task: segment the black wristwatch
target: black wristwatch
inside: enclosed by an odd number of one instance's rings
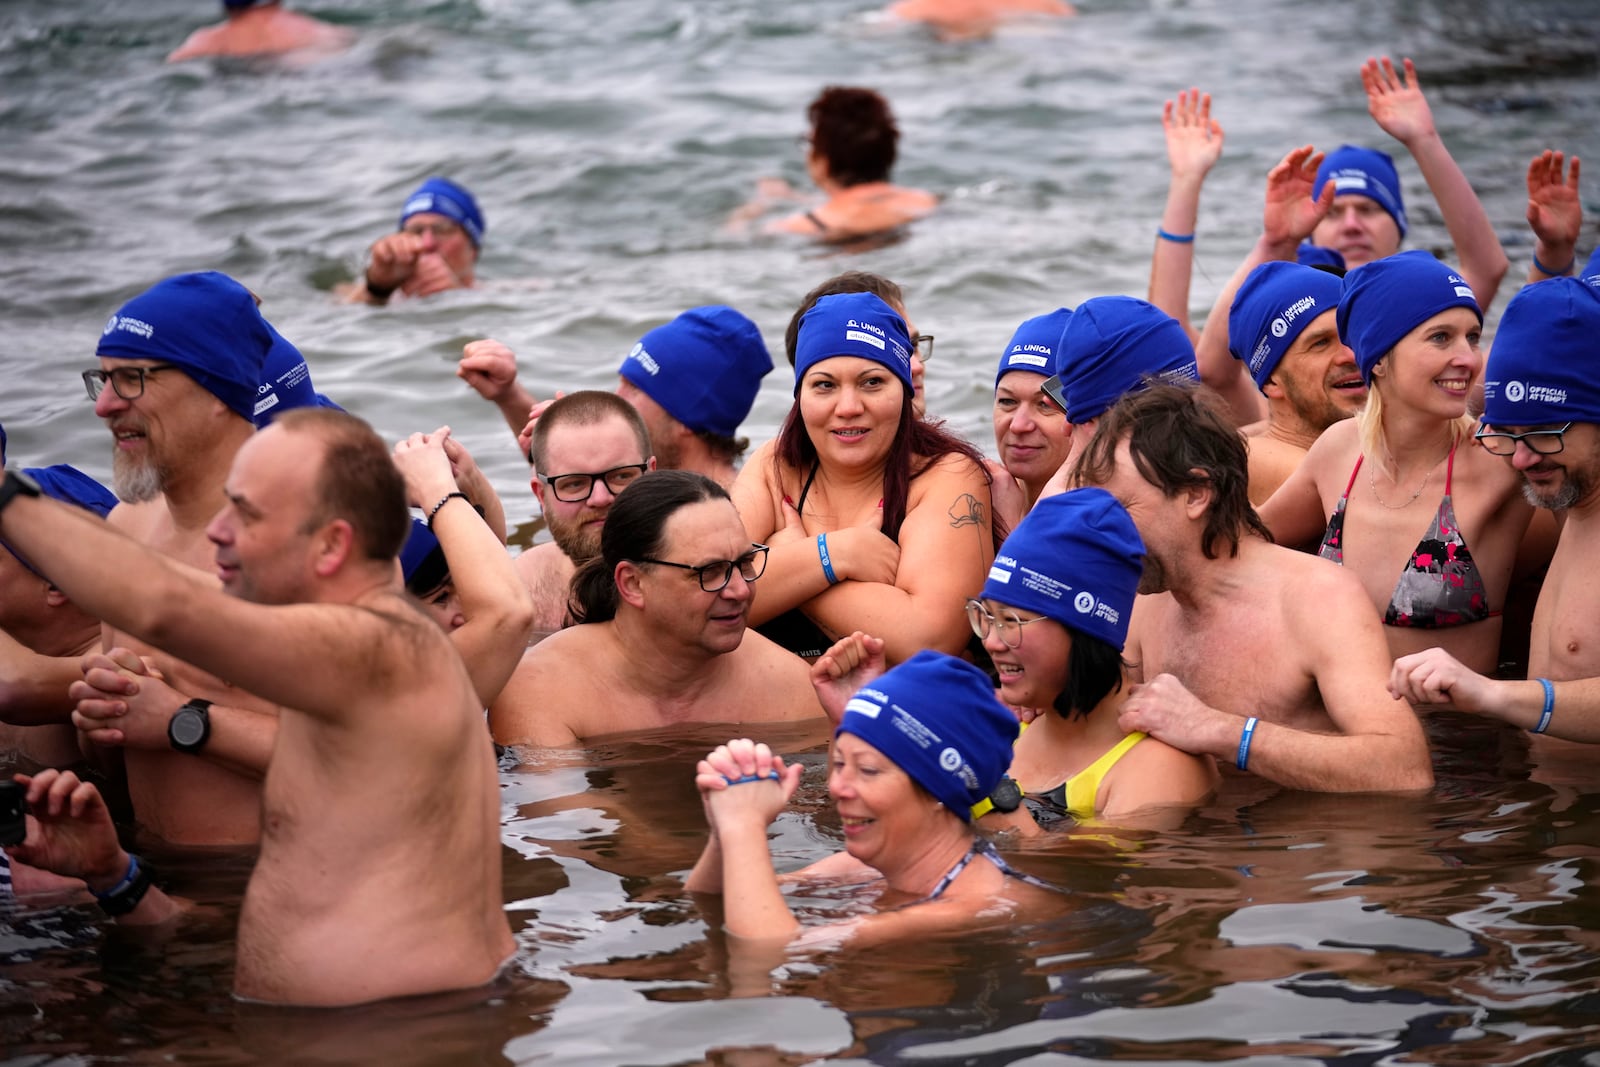
[[[3,512],[15,497],[20,496],[40,497],[41,493],[40,487],[34,479],[21,471],[8,469],[0,483],[0,512]]]
[[[210,726],[208,709],[212,706],[212,701],[196,698],[189,701],[177,710],[169,721],[168,734],[171,745],[175,750],[191,754],[198,754],[210,738]]]
[[[1015,812],[1022,803],[1023,794],[1018,783],[1012,778],[1007,776],[1002,778],[990,795],[989,800],[994,810],[1004,813]]]

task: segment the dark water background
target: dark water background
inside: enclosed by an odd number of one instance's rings
[[[804,290],[846,266],[880,271],[902,282],[917,326],[940,339],[929,373],[930,409],[989,448],[988,403],[998,351],[1020,319],[1101,293],[1143,293],[1167,176],[1160,102],[1191,83],[1213,92],[1228,142],[1202,201],[1194,307],[1204,309],[1255,236],[1264,171],[1291,145],[1366,142],[1403,154],[1368,119],[1356,70],[1369,53],[1414,56],[1445,138],[1483,198],[1520,278],[1528,262],[1523,171],[1534,152],[1550,146],[1600,159],[1600,37],[1593,0],[1093,1],[1072,22],[1014,27],[987,41],[951,44],[873,19],[870,3],[733,0],[335,0],[300,7],[359,32],[349,54],[305,69],[247,60],[165,67],[160,59],[217,8],[188,0],[2,0],[0,10],[0,412],[18,459],[109,473],[107,439],[78,382],[106,318],[124,298],[179,270],[225,269],[265,298],[264,312],[308,354],[319,387],[393,437],[449,422],[492,475],[515,522],[534,514],[525,470],[497,416],[451,374],[464,341],[494,335],[515,347],[533,391],[610,385],[621,357],[644,330],[697,303],[731,302],[759,322],[781,364],[781,328]],[[839,1063],[1068,1064],[1095,1061],[1299,1063],[1589,1063],[1600,1043],[1600,916],[1593,887],[1600,808],[1591,756],[1531,754],[1518,732],[1447,716],[1430,723],[1441,782],[1424,800],[1288,795],[1238,776],[1179,832],[1106,837],[1089,827],[1017,858],[1076,891],[1059,919],[1003,934],[748,973],[680,891],[703,834],[688,768],[714,737],[677,737],[616,747],[577,764],[506,770],[506,897],[523,946],[516,979],[493,998],[307,1014],[251,1010],[230,1001],[232,929],[249,857],[162,857],[164,876],[204,908],[170,940],[149,942],[67,908],[9,916],[0,933],[0,1055],[7,1064],[198,1063],[778,1064],[830,1056]],[[857,256],[723,234],[720,221],[769,173],[804,182],[795,140],[808,99],[825,83],[874,85],[892,98],[904,130],[898,180],[944,193],[945,206],[903,242]],[[436,172],[475,190],[489,219],[479,289],[385,310],[337,306],[330,297],[417,182]],[[774,845],[785,866],[812,860],[840,843],[817,770]],[[1413,163],[1400,159],[1415,247],[1447,248],[1446,235]],[[770,437],[787,409],[790,380],[772,374],[745,432]]]

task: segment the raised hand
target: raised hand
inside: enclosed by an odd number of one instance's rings
[[[1292,249],[1309,236],[1331,207],[1336,191],[1333,181],[1326,183],[1319,198],[1312,199],[1317,171],[1324,159],[1324,153],[1318,152],[1310,144],[1292,150],[1268,172],[1263,219],[1263,235],[1268,242]]]
[[[1546,150],[1531,161],[1527,173],[1528,205],[1527,220],[1541,246],[1540,252],[1548,252],[1560,262],[1545,261],[1544,266],[1559,271],[1571,261],[1581,229],[1582,209],[1579,193],[1580,160],[1573,156],[1563,178],[1565,156],[1559,151]]]
[[[1380,59],[1369,58],[1361,69],[1362,82],[1368,97],[1369,112],[1380,127],[1397,140],[1409,147],[1422,138],[1436,135],[1436,130],[1431,110],[1418,82],[1412,61],[1408,58],[1403,60],[1404,76],[1398,75],[1392,62],[1387,56]]]
[[[371,248],[365,278],[370,287],[392,290],[401,287],[411,276],[416,267],[419,255],[423,252],[424,240],[420,237],[402,232],[396,232],[380,238]]]
[[[498,402],[517,382],[517,367],[515,353],[507,346],[491,337],[466,344],[455,374],[461,378],[482,397],[492,402]]]
[[[823,709],[833,723],[841,721],[847,701],[860,689],[884,673],[887,667],[883,640],[858,630],[836,642],[811,667],[811,681]]]
[[[1163,110],[1162,121],[1169,161],[1174,178],[1200,181],[1220,158],[1223,145],[1223,129],[1211,115],[1211,96],[1195,88],[1180,92],[1175,99],[1166,101]]]
[[[405,481],[409,505],[431,509],[444,495],[457,490],[450,460],[445,451],[444,442],[450,435],[450,427],[444,426],[430,434],[414,433],[394,447],[393,458]]]

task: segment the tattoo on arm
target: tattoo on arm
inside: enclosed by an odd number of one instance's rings
[[[971,525],[981,526],[985,521],[983,516],[984,508],[981,502],[971,494],[963,493],[954,501],[949,509],[950,525],[955,528]]]

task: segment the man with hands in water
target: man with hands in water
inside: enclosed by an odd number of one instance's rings
[[[476,265],[485,231],[485,219],[470,191],[446,178],[432,177],[417,188],[405,202],[400,215],[398,231],[379,239],[370,250],[369,263],[361,279],[345,291],[347,302],[383,305],[398,291],[411,298],[474,286]]]
[[[1128,510],[1146,546],[1144,575],[1124,655],[1143,679],[1123,703],[1118,723],[1125,732],[1141,731],[1184,751],[1210,754],[1287,787],[1325,791],[1421,790],[1433,785],[1427,742],[1411,708],[1384,691],[1389,659],[1381,626],[1356,576],[1312,556],[1274,545],[1248,502],[1246,448],[1208,393],[1158,384],[1124,398],[1102,418],[1078,469],[1079,481],[1108,489]]]
[[[1472,671],[1439,647],[1396,659],[1389,691],[1420,706],[1443,706],[1488,715],[1535,732],[1576,741],[1600,743],[1600,576],[1592,564],[1600,538],[1600,391],[1591,372],[1595,338],[1600,335],[1600,288],[1586,280],[1556,277],[1524,287],[1509,304],[1498,328],[1484,376],[1485,408],[1477,442],[1522,473],[1524,494],[1530,503],[1565,515],[1560,538],[1540,592],[1532,623],[1527,680],[1493,679]]]

